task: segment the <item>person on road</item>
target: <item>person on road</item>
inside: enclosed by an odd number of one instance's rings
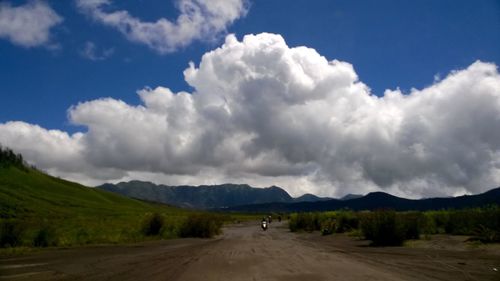
[[[267,222],[266,218],[263,218],[261,222],[261,226],[263,230],[266,230],[268,226],[268,222]]]

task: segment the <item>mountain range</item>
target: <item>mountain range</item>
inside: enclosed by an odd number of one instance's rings
[[[131,181],[114,184],[106,184],[96,187],[100,189],[117,193],[130,197],[145,200],[159,202],[182,207],[201,209],[210,209],[232,207],[242,205],[270,203],[279,202],[288,203],[302,201],[318,201],[324,199],[311,194],[305,195],[296,199],[291,197],[286,191],[281,188],[274,186],[266,188],[254,188],[245,184],[227,184],[208,186],[175,186],[157,185],[150,182],[138,181]]]
[[[500,205],[500,187],[499,187],[480,194],[474,195],[465,195],[456,197],[440,198],[414,199],[408,199],[395,196],[382,192],[373,192],[361,197],[347,200],[332,199],[324,201],[310,202],[302,202],[282,203],[278,202],[272,203],[237,206],[230,208],[226,208],[225,211],[252,212],[298,212],[327,211],[343,209],[356,210],[392,209],[398,211],[408,211],[412,210],[419,211],[449,209],[457,209],[483,207],[490,205]]]
[[[383,192],[373,192],[366,195],[349,194],[339,199],[318,196],[311,194],[305,194],[296,198],[291,197],[285,190],[276,186],[265,188],[255,188],[245,184],[231,184],[195,186],[175,186],[157,185],[151,182],[137,181],[132,181],[115,184],[104,184],[96,188],[121,194],[133,198],[164,203],[182,207],[201,209],[217,209],[227,211],[262,212],[322,211],[343,209],[360,210],[372,210],[382,208],[388,208],[400,211],[411,210],[428,210],[475,207],[479,207],[491,204],[500,204],[500,187],[481,194],[446,198],[410,199],[397,197]]]

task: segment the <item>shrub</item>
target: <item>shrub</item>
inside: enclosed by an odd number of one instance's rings
[[[500,242],[500,231],[496,231],[487,227],[483,225],[480,225],[474,232],[474,236],[470,239],[480,241],[484,243],[493,243]]]
[[[88,232],[88,231],[82,228],[79,228],[75,235],[76,243],[80,244],[81,245],[89,244],[91,242],[89,233]]]
[[[435,233],[446,233],[446,227],[448,224],[450,218],[449,215],[450,211],[431,211],[426,213],[434,224],[435,226]]]
[[[470,233],[474,229],[473,225],[474,221],[473,215],[471,210],[462,210],[458,211],[453,211],[449,212],[447,222],[445,226],[445,232],[449,234],[464,235]]]
[[[24,233],[24,228],[19,222],[11,221],[4,221],[0,223],[0,247],[15,247],[20,245],[22,241],[22,237]]]
[[[366,239],[372,240],[374,245],[401,245],[406,239],[419,239],[422,234],[428,234],[445,233],[450,234],[473,235],[471,239],[486,243],[495,242],[500,242],[500,207],[495,205],[476,209],[448,210],[420,212],[401,212],[397,213],[393,211],[381,210],[373,212],[360,212],[344,211],[317,213],[302,213],[292,214],[289,218],[289,229],[293,232],[304,230],[309,232],[320,230],[323,235],[327,235],[335,233],[351,232],[362,233]]]
[[[333,218],[328,218],[321,223],[321,231],[322,235],[329,235],[333,234],[336,230],[336,220]]]
[[[479,209],[468,209],[462,210],[446,211],[447,217],[446,223],[444,228],[446,233],[450,234],[465,235],[475,235],[479,231],[488,229],[495,232],[500,232],[500,208],[495,206],[490,206],[490,207]]]
[[[56,246],[58,243],[55,230],[51,227],[47,226],[43,227],[37,231],[32,243],[34,247],[41,247]]]
[[[349,212],[340,212],[337,217],[337,222],[335,232],[337,233],[341,233],[348,232],[359,228],[359,218],[355,213]]]
[[[221,229],[223,224],[223,220],[222,217],[212,214],[190,214],[181,226],[178,234],[182,237],[191,237],[206,238],[210,238],[221,233]]]
[[[447,232],[454,234],[472,235],[471,241],[472,240],[480,241],[484,243],[491,243],[500,242],[500,208],[497,206],[490,206],[480,209],[472,209],[456,211],[452,211],[450,215],[450,220],[447,226]],[[462,221],[467,218],[466,222]]]
[[[361,225],[361,229],[366,239],[371,240],[374,246],[397,246],[402,245],[405,239],[405,228],[400,218],[399,219],[394,211],[374,211],[376,212],[365,214],[362,218]]]
[[[294,214],[290,217],[289,224],[289,229],[293,232],[299,231],[300,230],[304,230],[310,232],[318,230],[321,230],[321,222],[320,217],[318,213],[297,213],[299,214]]]
[[[152,213],[154,214],[147,215],[143,222],[142,233],[147,236],[152,236],[159,235],[163,226],[164,226],[164,220],[161,214],[157,213]]]
[[[421,213],[420,224],[421,233],[428,234],[436,234],[441,232],[445,230],[444,229],[443,227],[438,227],[438,223],[434,215],[434,212]],[[442,229],[444,230],[439,230]]]
[[[397,214],[397,216],[402,222],[404,230],[404,239],[418,239],[420,238],[421,230],[421,226],[424,220],[424,219],[421,213],[416,212],[413,212],[409,213]]]

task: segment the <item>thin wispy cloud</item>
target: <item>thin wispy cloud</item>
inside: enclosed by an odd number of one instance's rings
[[[60,176],[96,182],[137,178],[157,179],[170,184],[182,183],[199,184],[203,183],[244,182],[260,186],[281,185],[296,194],[307,192],[323,195],[358,193],[379,190],[412,197],[473,193],[495,186],[500,180],[500,75],[495,64],[478,61],[463,69],[455,70],[430,86],[405,94],[398,90],[387,90],[382,97],[372,95],[368,86],[359,80],[353,66],[347,62],[328,60],[313,49],[305,47],[289,47],[281,36],[274,34],[247,35],[240,41],[231,34],[221,47],[205,54],[198,65],[192,63],[184,72],[185,80],[195,91],[174,93],[168,87],[146,88],[138,92],[142,105],[131,105],[117,99],[105,98],[80,103],[68,110],[70,122],[87,127],[88,131],[74,134],[58,130],[50,130],[23,122],[8,122],[0,125],[0,142],[22,153],[38,166]]]
[[[226,30],[227,26],[246,14],[247,10],[247,5],[245,0],[180,0],[176,2],[180,13],[175,21],[161,18],[154,22],[147,22],[133,16],[127,10],[110,11],[111,0],[77,0],[77,4],[81,12],[87,15],[98,23],[114,28],[123,34],[128,40],[139,43],[144,44],[160,53],[170,53],[188,45],[197,40],[210,40]]]
[[[94,42],[87,41],[84,46],[79,52],[81,56],[89,60],[94,61],[100,61],[105,60],[112,56],[114,54],[115,50],[114,48],[99,49]]]
[[[9,2],[0,2],[0,38],[8,40],[13,44],[28,48],[32,47],[45,46],[51,47],[51,30],[56,26],[63,22],[63,18],[54,11],[46,2],[40,1],[31,1],[23,5],[14,6]]]

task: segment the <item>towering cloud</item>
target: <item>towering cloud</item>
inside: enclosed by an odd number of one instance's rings
[[[466,192],[475,193],[499,185],[500,179],[500,76],[495,65],[478,61],[463,70],[456,70],[440,81],[424,89],[403,93],[398,90],[387,90],[382,98],[372,95],[369,88],[359,80],[351,64],[335,60],[329,61],[312,49],[304,47],[289,48],[281,35],[263,33],[258,35],[246,35],[241,42],[233,35],[229,35],[221,47],[205,54],[198,65],[191,63],[184,73],[185,79],[195,90],[191,93],[183,92],[175,93],[163,87],[138,91],[143,104],[135,106],[110,98],[81,103],[69,109],[70,122],[88,127],[88,132],[71,135],[19,122],[0,123],[0,142],[22,153],[37,165],[58,175],[97,181],[127,179],[137,177],[161,180],[166,183],[219,183],[229,181],[247,182],[260,185],[280,184],[293,193],[314,192],[323,195],[338,195],[350,192],[359,193],[380,189],[407,196],[451,195]]]
[[[49,5],[41,1],[31,1],[26,4],[14,7],[8,2],[0,2],[0,37],[9,40],[14,44],[26,47],[34,47],[48,44],[50,41],[50,30],[55,26],[59,24],[63,21],[62,17],[57,14]]]
[[[145,22],[129,14],[129,12],[124,10],[116,11],[108,11],[112,0],[77,0],[78,6],[82,12],[88,15],[96,21],[103,24],[114,28],[121,32],[126,38],[132,41],[144,44],[161,53],[169,53],[187,45],[196,40],[208,39],[219,34],[225,30],[227,26],[237,19],[246,14],[246,5],[245,0],[180,0],[176,2],[180,13],[176,21],[172,21],[162,18],[154,22]]]

